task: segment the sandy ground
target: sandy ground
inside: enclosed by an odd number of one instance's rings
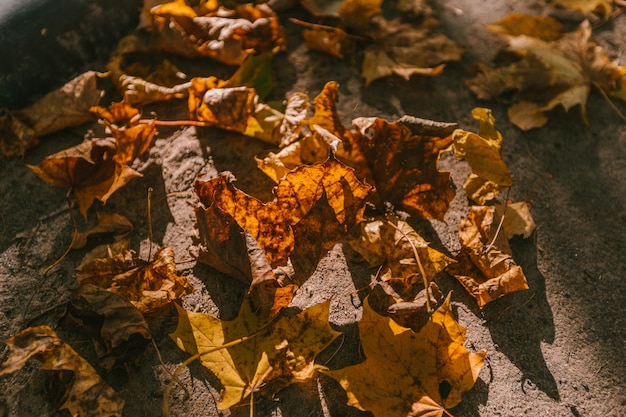
[[[308,51],[301,41],[298,28],[284,20],[290,34],[288,50],[275,60],[278,84],[271,98],[280,100],[290,91],[303,91],[315,96],[329,79],[340,82],[339,110],[345,125],[357,116],[378,116],[392,120],[406,114],[437,120],[458,122],[463,129],[478,130],[469,112],[476,106],[492,107],[505,140],[503,153],[516,181],[509,198],[529,202],[538,228],[528,240],[513,239],[514,258],[523,268],[531,289],[497,300],[481,311],[455,280],[444,275],[437,281],[442,289],[452,292],[453,307],[461,324],[468,327],[467,344],[471,350],[488,350],[487,362],[475,387],[451,413],[457,417],[500,416],[617,417],[626,415],[626,294],[624,250],[626,246],[626,127],[597,93],[588,102],[589,127],[584,125],[576,112],[553,111],[546,127],[525,134],[508,123],[505,102],[478,102],[462,84],[471,75],[470,64],[477,60],[489,61],[503,43],[481,26],[514,11],[541,13],[546,10],[541,2],[447,0],[438,2],[435,8],[442,21],[442,31],[466,50],[463,61],[448,66],[438,78],[386,79],[364,86],[353,58],[338,59]],[[152,186],[154,240],[160,245],[174,247],[181,274],[188,277],[197,291],[183,300],[185,308],[232,318],[243,293],[240,285],[191,259],[194,220],[188,192],[197,172],[233,171],[241,189],[267,201],[273,184],[256,168],[253,157],[269,149],[265,144],[216,129],[162,129],[148,155],[133,164],[144,175],[113,195],[105,210],[123,213],[135,224],[132,246],[142,254],[147,254],[146,190]],[[85,251],[74,251],[45,279],[40,272],[64,252],[73,234],[64,191],[44,185],[24,164],[37,164],[46,155],[80,142],[86,129],[82,127],[51,136],[21,159],[0,157],[0,338],[4,339],[32,324],[55,325],[63,309],[54,307],[66,301],[75,284],[74,271]],[[325,259],[294,302],[304,307],[334,296],[330,320],[345,333],[344,352],[354,351],[359,342],[355,322],[360,316],[359,308],[348,310],[342,298],[368,282],[373,272],[353,262],[350,250],[337,245]],[[345,396],[336,383],[324,377],[306,386],[288,388],[274,401],[261,402],[255,409],[256,416],[357,416],[369,414],[345,407]],[[0,416],[50,416],[42,379],[34,362],[14,375],[0,379]],[[164,386],[169,379],[152,348],[146,349],[139,372],[121,391],[127,400],[124,416],[160,416]],[[172,416],[249,415],[246,408],[221,413],[215,408],[219,395],[217,379],[196,363],[181,374],[192,395],[190,399],[176,386],[171,399]],[[454,253],[458,248],[457,228],[468,204],[461,188],[467,168],[448,155],[441,162],[443,168],[452,167],[458,192],[445,221],[415,225],[430,232],[433,245]],[[154,338],[169,369],[174,370],[186,357],[166,335],[175,327],[175,312],[169,309],[149,318]],[[596,40],[625,65],[626,16],[622,16],[594,33]],[[80,351],[89,349],[86,337],[66,329],[59,333]],[[328,365],[337,366],[357,360],[352,354],[337,354]],[[167,111],[169,105],[159,105],[154,110]],[[165,194],[183,191],[169,198]]]

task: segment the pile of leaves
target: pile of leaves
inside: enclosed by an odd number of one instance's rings
[[[3,111],[0,120],[4,133],[0,145],[6,155],[21,155],[46,134],[98,118],[102,129],[90,132],[83,143],[49,156],[32,169],[45,183],[70,189],[85,219],[97,200],[102,203],[139,174],[131,164],[148,150],[160,125],[211,126],[239,133],[241,140],[262,140],[275,146],[275,151],[257,157],[258,168],[276,183],[271,201],[264,202],[238,189],[234,175],[226,171],[213,178],[199,175],[194,184],[198,261],[241,282],[248,291],[237,317],[232,322],[185,310],[176,302],[194,290],[184,277],[178,275],[172,248],[162,248],[143,261],[129,247],[128,234],[134,226],[123,216],[99,214],[96,228],[74,233],[71,248],[81,249],[93,233],[114,233],[115,243],[91,250],[76,270],[77,286],[60,325],[71,323],[90,329],[101,370],[125,369],[131,376],[151,336],[145,315],[174,302],[178,313],[178,327],[170,336],[182,351],[214,373],[223,387],[218,408],[227,409],[262,396],[273,396],[287,386],[325,374],[337,380],[347,392],[349,404],[378,416],[442,416],[458,404],[477,379],[487,353],[467,351],[464,328],[454,318],[449,297],[440,293],[435,279],[445,271],[457,278],[481,307],[508,293],[528,288],[522,268],[515,263],[508,241],[514,235],[530,236],[535,226],[526,202],[496,201],[502,190],[513,187],[513,178],[502,158],[503,139],[488,108],[474,108],[472,115],[480,125],[477,133],[459,129],[457,124],[429,120],[407,115],[394,122],[375,117],[358,117],[345,127],[337,110],[338,84],[330,80],[313,100],[301,91],[290,94],[280,108],[264,101],[272,88],[271,59],[286,47],[285,33],[276,14],[265,4],[226,6],[210,0],[193,7],[181,0],[168,3],[146,2],[140,31],[122,40],[106,74],[87,72],[28,108],[15,112]],[[519,99],[510,109],[511,120],[523,129],[542,126],[547,111],[559,105],[583,107],[591,84],[618,98],[625,98],[625,68],[607,64],[606,55],[590,39],[590,25],[583,23],[576,32],[564,33],[548,18],[510,16],[488,28],[508,39],[519,60],[498,71],[484,66],[468,86],[485,99],[513,89]],[[337,27],[300,22],[309,48],[340,57],[365,41],[362,75],[366,84],[387,76],[437,75],[445,62],[461,59],[461,49],[435,30],[437,23],[425,2],[398,1],[396,5],[406,18],[395,22],[382,16],[380,0],[345,0],[320,6],[310,0],[301,2],[316,17],[338,22]],[[315,271],[321,259],[337,244],[350,245],[374,271],[369,288],[363,290],[363,313],[359,326],[364,362],[332,371],[315,360],[340,334],[328,323],[330,299],[291,315],[286,312],[299,288]],[[81,357],[48,326],[29,327],[6,341],[11,353],[0,369],[0,376],[18,370],[33,356],[42,360],[54,409],[67,409],[72,415],[121,416],[125,400]],[[459,227],[460,253],[452,255],[433,249],[410,224],[425,219],[443,220],[455,195],[450,173],[437,168],[442,152],[451,152],[472,168],[463,188],[472,205]],[[187,80],[170,60],[147,64],[146,57],[155,51],[212,59],[238,68],[227,80],[211,74]],[[142,119],[140,107],[164,100],[187,107],[189,120]],[[101,104],[107,82],[116,87],[121,101]],[[527,86],[530,80],[551,80],[549,86]],[[546,71],[554,76],[545,78],[537,72]],[[519,75],[532,68],[530,76]]]

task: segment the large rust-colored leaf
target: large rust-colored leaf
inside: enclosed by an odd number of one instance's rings
[[[158,49],[190,57],[207,56],[229,65],[241,65],[247,56],[253,53],[263,53],[285,45],[285,37],[277,17],[266,4],[253,5],[249,4],[237,6],[233,11],[207,9],[206,4],[193,8],[175,1],[151,8],[154,21],[155,44]]]
[[[506,19],[488,27],[504,38],[508,44],[508,48],[520,58],[514,63],[500,68],[478,67],[479,73],[472,79],[467,81],[468,87],[481,98],[492,99],[505,92],[514,92],[514,102],[508,112],[510,121],[521,129],[527,130],[543,126],[548,120],[545,113],[559,106],[567,110],[579,105],[582,118],[586,122],[585,104],[592,87],[600,88],[603,93],[622,99],[626,96],[624,92],[626,72],[622,66],[610,59],[606,51],[591,39],[592,29],[588,21],[584,21],[575,31],[566,33],[554,40],[545,40],[546,27],[538,31],[527,30],[522,33],[504,23]],[[517,16],[516,21],[520,22],[524,20],[535,21],[537,17],[527,16]],[[555,26],[555,33],[560,29]]]
[[[30,106],[12,113],[3,108],[0,114],[0,133],[3,137],[0,141],[0,149],[6,156],[17,155],[23,155],[25,151],[38,143],[38,138],[66,128],[76,126],[95,119],[88,109],[98,103],[104,92],[96,86],[99,74],[94,71],[90,71],[76,77],[58,89],[47,94]]]
[[[476,108],[471,111],[474,119],[480,122],[480,129],[478,134],[460,129],[455,130],[453,137],[455,154],[465,159],[471,167],[472,174],[466,181],[463,187],[469,198],[481,205],[495,197],[499,192],[501,188],[513,186],[513,181],[511,175],[501,156],[501,151],[503,138],[499,131],[495,129],[495,118],[492,114],[491,110],[483,108]]]
[[[130,375],[138,368],[141,356],[151,337],[148,325],[143,316],[133,305],[123,298],[113,293],[94,285],[84,284],[74,291],[73,296],[67,306],[67,313],[63,320],[74,327],[77,323],[85,327],[90,331],[95,349],[101,364],[105,369],[124,368]]]
[[[73,416],[98,416],[121,417],[125,402],[123,398],[104,382],[91,365],[62,340],[56,334],[49,326],[38,326],[29,328],[4,341],[10,348],[9,356],[0,369],[0,376],[20,370],[32,358],[41,358],[44,362],[39,369],[45,370],[52,379],[59,379],[62,373],[68,372],[72,374],[71,382],[66,386],[52,385],[51,389],[62,392],[54,397],[63,398],[57,406],[59,410],[66,410]]]
[[[464,393],[472,388],[484,361],[485,352],[471,353],[465,348],[465,329],[453,318],[449,296],[419,332],[400,326],[390,318],[381,316],[374,312],[366,300],[363,310],[363,316],[359,323],[361,342],[366,359],[363,363],[338,370],[325,372],[340,382],[348,396],[348,404],[363,410],[371,411],[376,417],[404,417],[408,416],[441,417],[446,409],[456,406],[461,400]]]
[[[315,364],[315,357],[335,339],[339,332],[333,331],[328,322],[330,301],[313,306],[292,317],[280,317],[274,321],[269,321],[255,312],[248,299],[246,298],[236,319],[231,321],[222,321],[210,315],[186,311],[178,307],[179,320],[177,329],[170,336],[182,350],[192,355],[205,352],[200,359],[202,364],[217,376],[224,388],[217,408],[224,410],[238,404],[254,393],[274,394],[288,385],[314,377],[321,366]],[[242,342],[223,348],[219,347],[238,340]],[[241,339],[251,336],[246,340]]]
[[[476,300],[480,308],[492,301],[509,293],[529,288],[521,267],[515,263],[507,237],[513,234],[525,234],[532,225],[514,222],[512,231],[501,231],[496,237],[496,232],[501,219],[494,206],[471,206],[468,217],[461,222],[459,234],[462,248],[459,258],[459,264],[451,267],[450,271]]]
[[[207,181],[197,178],[194,188],[202,204],[195,209],[200,233],[201,250],[199,260],[252,286],[260,282],[273,279],[272,268],[287,264],[289,258],[296,266],[299,258],[308,258],[307,262],[317,262],[332,242],[336,243],[342,234],[346,234],[361,220],[365,200],[371,187],[360,183],[350,168],[333,158],[326,161],[297,168],[280,180],[274,190],[275,200],[265,204],[235,188],[233,174],[225,173],[214,179]],[[312,252],[301,248],[311,249],[312,242],[326,242]],[[300,242],[294,237],[298,234]]]
[[[140,260],[133,251],[125,251],[112,257],[94,260],[88,264],[83,265],[75,273],[80,284],[92,284],[114,293],[128,301],[142,312],[149,312],[166,305],[192,292],[193,288],[184,277],[177,275],[173,249],[168,247],[156,251],[153,261],[147,262]]]
[[[454,196],[449,172],[438,170],[437,164],[441,151],[449,147],[452,141],[450,136],[436,136],[414,135],[406,124],[400,121],[390,122],[377,118],[359,118],[352,121],[357,130],[353,132],[353,142],[348,153],[345,145],[338,152],[338,158],[346,160],[349,165],[354,166],[358,175],[363,176],[376,187],[375,202],[381,209],[384,202],[389,202],[417,217],[426,218],[443,219]]]

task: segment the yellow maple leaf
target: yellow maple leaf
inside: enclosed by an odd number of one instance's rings
[[[477,378],[485,357],[486,352],[470,353],[465,347],[465,330],[453,317],[449,296],[419,332],[400,326],[390,318],[381,316],[373,311],[366,299],[363,309],[363,316],[359,323],[361,342],[366,359],[363,363],[332,371],[324,372],[337,380],[347,392],[349,405],[372,412],[376,417],[397,417],[416,416],[441,417],[446,409],[456,406],[461,400],[464,393],[472,388]]]
[[[513,183],[510,173],[501,156],[502,136],[495,128],[495,118],[492,114],[491,110],[483,108],[474,108],[471,115],[480,122],[480,128],[478,134],[460,129],[454,130],[453,137],[455,155],[460,156],[468,162],[472,170],[472,174],[463,186],[469,198],[481,204],[492,199],[498,194],[500,189],[504,187],[510,187]]]
[[[512,292],[528,289],[526,278],[521,267],[513,260],[511,248],[508,243],[508,237],[515,234],[526,234],[533,229],[534,223],[530,224],[528,218],[524,219],[512,213],[510,223],[511,231],[498,232],[501,217],[493,206],[471,206],[469,216],[461,222],[459,234],[462,248],[459,258],[459,263],[452,266],[450,271],[476,300],[480,308],[494,300]]]
[[[315,305],[291,317],[280,317],[273,322],[257,314],[246,297],[236,319],[231,321],[222,321],[207,314],[188,312],[177,306],[179,317],[177,329],[170,336],[180,349],[192,355],[201,354],[201,364],[214,373],[224,387],[218,407],[222,410],[232,407],[260,390],[267,390],[271,395],[293,383],[306,380],[314,376],[322,367],[314,363],[316,356],[340,334],[331,328],[328,322],[330,301]]]

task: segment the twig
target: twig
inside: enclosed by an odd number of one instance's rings
[[[173,374],[166,366],[163,360],[159,349],[156,343],[152,337],[150,339],[152,343],[154,349],[156,353],[158,359],[162,367],[169,376],[181,386],[186,393],[187,395],[187,399],[191,397],[190,393],[188,389],[178,378],[178,377]]]
[[[140,124],[153,124],[159,126],[188,126],[207,127],[214,126],[214,124],[195,120],[175,120],[171,121],[151,119],[141,119],[137,122]]]
[[[152,228],[151,207],[151,199],[153,191],[153,187],[149,187],[147,193],[147,211],[148,225],[149,241],[148,262],[150,262],[152,258],[151,259],[152,254],[152,250],[153,232]]]
[[[487,247],[484,252],[489,252],[495,243],[503,225],[503,224],[508,206],[508,201],[510,190],[512,188],[508,188],[506,197],[505,198],[505,204],[504,211],[500,220],[500,222],[497,229],[495,234],[491,242]]]
[[[75,214],[72,210],[71,202],[69,197],[72,190],[71,187],[66,195],[70,216],[72,220],[74,228],[72,239],[69,245],[66,250],[60,258],[44,270],[43,273],[44,279],[49,272],[49,271],[61,263],[67,256],[72,249],[78,236],[78,226]]]
[[[616,106],[604,90],[598,83],[594,81],[593,84],[601,93],[604,99],[607,101],[609,105],[614,111],[617,115],[622,121],[626,121],[626,117]]]

